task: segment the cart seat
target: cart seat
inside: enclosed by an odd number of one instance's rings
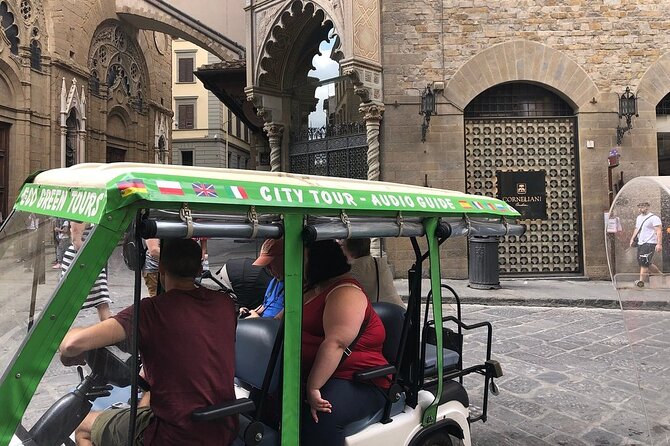
[[[236,332],[235,355],[235,373],[236,383],[247,390],[255,389],[261,390],[267,370],[270,365],[270,361],[277,336],[281,323],[279,319],[265,318],[246,318],[238,321]],[[281,350],[274,368],[274,370],[268,391],[271,394],[277,392],[280,381]]]
[[[426,344],[424,367],[424,376],[429,377],[437,374],[437,349],[435,345],[430,344]],[[448,371],[456,369],[460,361],[460,356],[456,351],[445,348],[442,349],[443,365],[443,371]]]

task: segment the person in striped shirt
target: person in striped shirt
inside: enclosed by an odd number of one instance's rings
[[[109,305],[112,301],[109,292],[107,280],[107,270],[103,267],[95,281],[81,309],[96,308],[100,321],[108,319],[112,314]],[[71,221],[70,224],[71,239],[72,243],[64,253],[61,265],[61,279],[65,275],[82,245],[92,228],[87,228],[85,223]]]

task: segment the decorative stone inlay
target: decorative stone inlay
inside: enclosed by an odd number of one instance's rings
[[[354,55],[366,58],[375,62],[380,63],[379,53],[379,47],[380,41],[378,0],[358,0],[353,2],[354,32]]]

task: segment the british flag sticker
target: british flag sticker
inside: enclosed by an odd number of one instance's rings
[[[218,198],[218,195],[213,184],[203,183],[192,183],[193,190],[198,197]]]

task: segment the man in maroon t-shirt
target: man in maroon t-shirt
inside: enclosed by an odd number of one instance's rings
[[[194,409],[234,399],[234,347],[236,316],[232,299],[220,292],[194,286],[194,279],[201,269],[201,248],[194,240],[166,240],[162,247],[159,265],[159,277],[166,292],[155,297],[143,299],[140,304],[139,333],[139,347],[146,379],[151,387],[149,406],[139,407],[136,422],[137,437],[134,443],[148,446],[229,445],[233,440],[237,431],[237,417],[228,417],[217,422],[193,422],[190,415]],[[60,347],[61,359],[66,366],[81,362],[82,355],[87,351],[120,342],[132,336],[131,324],[133,311],[132,306],[109,319],[87,328],[73,329],[66,335]],[[126,443],[129,421],[129,409],[113,409],[100,412],[90,412],[74,434],[78,445],[106,446]]]

